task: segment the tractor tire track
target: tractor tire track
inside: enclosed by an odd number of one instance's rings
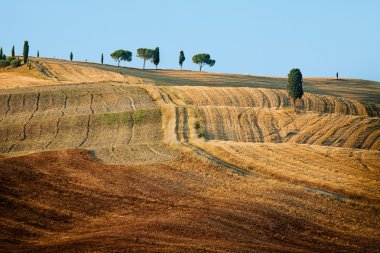
[[[244,176],[255,176],[252,172],[245,169],[243,169],[229,163],[225,162],[217,157],[213,155],[198,147],[188,143],[184,143],[183,145],[184,145],[192,149],[192,150],[195,154],[208,160],[214,164],[218,166],[231,171],[236,174]]]
[[[178,107],[175,107],[175,118],[176,122],[175,127],[175,133],[178,141],[180,141],[181,137],[180,139],[179,128],[179,122],[180,118],[179,109]]]
[[[188,115],[186,107],[184,107],[182,108],[183,122],[183,138],[186,143],[188,143],[189,140],[187,130],[188,132]]]

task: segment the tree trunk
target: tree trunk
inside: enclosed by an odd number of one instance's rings
[[[120,64],[120,59],[118,62],[118,68]]]
[[[202,69],[202,65],[200,65],[200,72]]]
[[[294,112],[296,112],[296,98],[293,98],[293,102]]]
[[[144,57],[143,69],[145,69],[145,65],[146,59]]]
[[[182,63],[181,65],[181,71],[182,69]]]

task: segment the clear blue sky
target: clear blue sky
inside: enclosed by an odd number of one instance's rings
[[[41,56],[61,58],[67,59],[71,50],[76,60],[100,61],[100,52],[104,52],[106,63],[116,63],[108,56],[114,49],[126,49],[133,52],[133,59],[131,63],[122,63],[123,66],[142,67],[142,60],[136,57],[136,49],[140,47],[154,48],[159,45],[161,54],[160,68],[178,69],[178,55],[180,50],[184,50],[186,58],[184,69],[197,70],[197,66],[190,61],[193,54],[204,52],[209,53],[217,61],[213,68],[204,67],[206,71],[278,76],[286,76],[291,68],[299,67],[305,76],[334,76],[338,70],[342,77],[360,78],[380,81],[380,0],[265,0],[260,1],[246,0],[225,1],[221,0],[208,1],[204,0],[181,1],[177,0],[125,1],[67,0],[63,1],[31,0],[1,1],[1,11],[2,15],[0,44],[9,56],[12,44],[16,46],[16,53],[21,55],[23,40],[29,40],[31,55],[35,55],[38,48]],[[149,62],[148,67],[153,67]]]

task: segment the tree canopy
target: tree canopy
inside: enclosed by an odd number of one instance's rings
[[[159,47],[156,47],[154,51],[153,50],[152,61],[153,63],[156,67],[157,70],[157,65],[159,64],[160,60],[160,56]]]
[[[132,53],[130,51],[126,50],[125,50],[120,49],[115,51],[110,55],[111,57],[111,58],[118,62],[118,66],[120,65],[120,61],[126,61],[130,62],[132,59]]]
[[[24,64],[26,64],[28,59],[29,50],[29,46],[28,41],[24,41],[23,54],[23,58]]]
[[[185,60],[185,56],[183,51],[180,51],[179,58],[179,64],[181,67],[181,71],[182,69],[183,63]]]
[[[141,48],[137,49],[137,55],[138,57],[143,59],[144,61],[143,65],[143,69],[145,69],[145,65],[146,61],[147,60],[152,58],[154,53],[154,50],[146,48]]]
[[[200,72],[201,71],[203,66],[205,65],[209,65],[211,67],[215,65],[215,60],[211,59],[210,55],[209,54],[201,53],[202,54],[197,54],[192,57],[193,63],[198,64],[200,68]]]
[[[303,83],[303,79],[301,71],[297,68],[293,68],[289,73],[288,75],[288,79],[287,90],[290,97],[293,98],[293,102],[295,107],[295,103],[296,99],[300,99],[303,95],[303,89],[302,85]]]

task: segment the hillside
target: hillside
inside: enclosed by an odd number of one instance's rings
[[[205,86],[228,87],[242,87],[261,88],[282,89],[286,88],[287,81],[287,77],[273,77],[231,74],[191,71],[165,70],[146,70],[118,67],[110,65],[104,65],[89,63],[77,63],[82,66],[91,66],[100,69],[113,71],[125,75],[138,77],[147,82],[153,82],[157,85],[164,86]],[[304,78],[304,91],[315,94],[324,95],[329,95],[358,100],[362,102],[379,104],[380,99],[379,82],[366,80],[344,78],[337,80],[334,78]]]
[[[0,250],[23,251],[69,251],[220,252],[324,252],[329,251],[370,252],[380,247],[380,156],[380,82],[348,79],[339,80],[316,78],[305,79],[305,97],[297,102],[295,111],[285,91],[286,79],[280,78],[164,70],[142,70],[94,64],[40,58],[33,59],[32,70],[25,68],[0,72],[0,223],[3,229],[0,233]]]

